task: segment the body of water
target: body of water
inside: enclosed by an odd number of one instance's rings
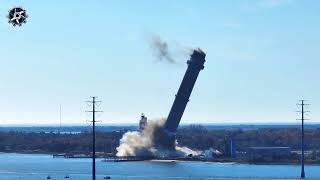
[[[153,162],[148,161],[126,162],[102,162],[102,159],[97,159],[97,180],[103,180],[105,176],[109,176],[113,179],[186,179],[245,179],[294,179],[299,177],[300,171],[300,166],[296,165],[258,165],[232,164],[201,162]],[[76,159],[54,158],[49,155],[40,155],[20,154],[2,153],[0,156],[0,180],[45,180],[49,174],[52,180],[63,180],[65,175],[69,175],[72,180],[91,180],[91,159]],[[306,175],[308,179],[320,180],[320,166],[311,165],[313,166],[306,166]]]

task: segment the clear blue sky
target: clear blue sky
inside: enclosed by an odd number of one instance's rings
[[[62,105],[63,123],[84,123],[87,116],[84,112],[86,108],[85,100],[93,94],[103,101],[101,108],[104,112],[99,118],[105,123],[135,123],[142,111],[151,119],[167,116],[187,65],[173,65],[166,63],[155,63],[147,41],[151,34],[156,34],[171,43],[186,47],[201,47],[207,54],[205,69],[201,72],[183,117],[184,123],[279,122],[296,122],[296,102],[302,98],[310,100],[311,122],[320,122],[320,87],[319,83],[320,47],[320,2],[308,0],[255,0],[221,1],[203,0],[199,1],[165,0],[154,1],[146,0],[133,1],[129,0],[111,1],[95,0],[91,1],[69,0],[46,1],[26,0],[0,0],[0,7],[0,100],[0,124],[42,123],[59,123],[59,104]],[[27,9],[30,16],[27,23],[21,27],[12,27],[7,22],[6,15],[9,8],[18,4]],[[182,63],[188,59],[177,59]]]

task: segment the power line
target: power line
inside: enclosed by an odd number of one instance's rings
[[[92,104],[92,110],[85,112],[89,112],[92,113],[92,121],[89,122],[92,122],[92,180],[96,180],[96,166],[95,161],[96,155],[95,144],[96,139],[95,135],[95,123],[99,121],[96,121],[95,116],[97,112],[103,112],[101,111],[97,111],[96,108],[96,103],[102,102],[100,101],[96,101],[97,97],[95,96],[91,96],[92,100],[87,102]]]

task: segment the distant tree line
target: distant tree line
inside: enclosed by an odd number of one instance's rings
[[[203,149],[213,148],[221,151],[225,153],[229,152],[230,142],[231,138],[239,151],[246,151],[250,147],[254,147],[275,146],[279,147],[284,146],[288,146],[292,148],[292,150],[300,150],[301,146],[301,129],[297,128],[276,128],[278,129],[271,128],[248,130],[237,129],[213,130],[208,130],[204,127],[194,125],[189,127],[180,129],[177,134],[177,138],[180,145],[189,147],[194,149],[205,150]],[[320,128],[313,129],[305,129],[305,145],[307,150],[320,150]]]
[[[68,153],[72,152],[77,153],[86,153],[91,152],[92,146],[92,133],[88,132],[81,133],[75,134],[68,134],[50,133],[20,132],[16,132],[13,131],[9,132],[0,132],[0,152],[15,152],[38,153]],[[122,136],[124,132],[96,132],[96,145],[97,151],[113,153],[115,152],[115,148],[119,145],[119,140]]]
[[[211,148],[216,149],[224,153],[229,153],[230,142],[231,138],[239,151],[246,151],[247,147],[258,146],[288,146],[292,148],[292,150],[299,150],[301,146],[300,142],[301,132],[299,128],[281,128],[273,129],[271,128],[247,130],[237,129],[208,130],[203,126],[195,125],[191,125],[179,129],[177,133],[177,140],[180,146],[186,146],[192,149],[199,150],[205,150]],[[68,153],[72,152],[83,153],[87,153],[91,151],[91,139],[92,135],[90,132],[86,132],[75,134],[67,134],[36,132],[25,132],[12,131],[8,132],[0,132],[0,152],[7,152],[58,153]],[[115,153],[116,149],[119,145],[119,141],[124,133],[124,131],[115,131],[111,132],[96,132],[96,150],[102,152]],[[320,131],[319,127],[314,129],[305,129],[305,141],[307,150],[320,150]]]

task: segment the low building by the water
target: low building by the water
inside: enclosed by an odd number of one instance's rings
[[[291,153],[291,148],[289,147],[250,147],[249,149],[248,147],[247,155],[248,155],[250,159],[268,158],[281,157],[289,157]]]
[[[217,156],[221,156],[222,154],[221,152],[215,149],[211,148],[210,149],[203,151],[203,153],[199,156],[202,158],[206,160],[212,160]]]

